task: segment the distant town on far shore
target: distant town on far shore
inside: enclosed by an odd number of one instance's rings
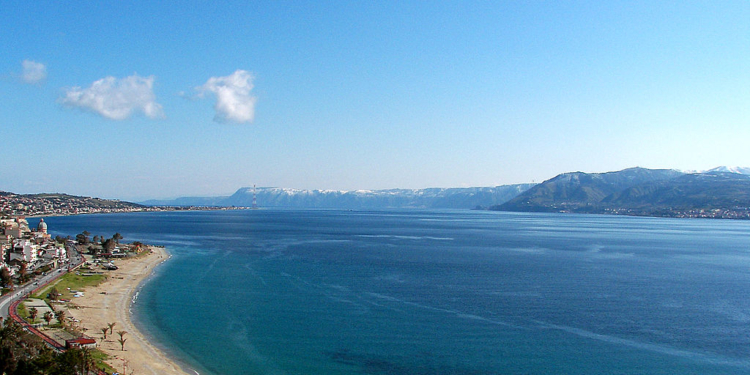
[[[696,173],[667,169],[631,168],[615,172],[599,173],[569,172],[561,174],[538,184],[517,184],[492,187],[367,190],[344,191],[332,190],[309,190],[263,187],[243,187],[230,196],[208,197],[185,197],[167,200],[151,200],[138,203],[58,194],[17,194],[0,191],[0,209],[5,215],[20,216],[68,215],[77,214],[182,210],[266,208],[375,209],[419,208],[428,209],[472,209],[523,212],[588,213],[668,217],[750,219],[750,169],[720,167]]]

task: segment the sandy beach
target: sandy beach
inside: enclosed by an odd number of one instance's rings
[[[152,273],[154,267],[168,258],[168,254],[163,248],[150,247],[153,252],[147,256],[131,259],[117,261],[118,270],[110,271],[108,280],[96,287],[87,287],[83,297],[76,298],[71,302],[78,308],[69,308],[68,315],[80,321],[80,325],[85,328],[85,334],[96,339],[99,344],[99,349],[109,354],[111,358],[107,362],[124,374],[151,374],[155,375],[168,374],[189,375],[184,370],[146,339],[135,327],[130,318],[129,308],[133,296],[141,282]],[[112,322],[116,323],[112,334],[107,333],[107,338],[103,339],[102,329]],[[124,336],[127,340],[124,345],[125,351],[121,350],[118,331],[128,331]]]

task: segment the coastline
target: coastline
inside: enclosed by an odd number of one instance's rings
[[[133,299],[143,283],[153,272],[157,266],[171,257],[163,247],[148,246],[152,253],[146,256],[117,262],[119,269],[109,272],[107,281],[95,287],[89,287],[84,290],[84,296],[74,299],[68,311],[70,317],[77,319],[87,335],[97,340],[98,348],[109,355],[108,363],[125,374],[148,374],[193,375],[182,368],[172,359],[148,340],[133,324],[130,310]],[[111,334],[107,333],[105,340],[101,330],[112,322],[116,323]],[[118,331],[128,331],[124,336],[126,340],[123,351],[119,340]]]

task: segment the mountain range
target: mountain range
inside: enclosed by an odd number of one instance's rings
[[[153,200],[140,203],[147,205],[181,206],[252,207],[255,199],[259,207],[367,209],[392,208],[429,208],[484,209],[504,211],[602,213],[654,216],[750,218],[750,168],[721,167],[699,172],[688,172],[669,169],[649,169],[636,167],[614,172],[600,173],[571,172],[561,174],[538,184],[521,184],[492,187],[368,190],[345,191],[329,190],[308,190],[281,188],[241,188],[230,196],[216,197],[187,197],[170,200]]]
[[[750,219],[750,168],[719,167],[707,171],[689,172],[667,169],[631,168],[619,171],[603,173],[570,172],[561,174],[538,184],[520,184],[491,187],[367,190],[346,191],[328,190],[308,190],[281,188],[241,188],[230,196],[208,197],[186,197],[168,200],[152,200],[135,204],[123,201],[71,196],[64,194],[17,194],[0,191],[0,213],[7,215],[61,215],[87,213],[149,211],[195,209],[230,209],[256,206],[261,207],[353,209],[411,208],[484,209],[503,211],[598,213],[650,216],[733,218]]]
[[[454,188],[364,190],[349,191],[327,190],[309,190],[269,187],[254,188],[250,187],[241,188],[230,196],[218,197],[186,197],[169,200],[150,200],[141,203],[145,205],[170,206],[237,206],[252,207],[254,196],[258,206],[265,207],[314,208],[366,209],[389,208],[454,208],[458,209],[485,208],[505,202],[534,186],[534,184],[517,184],[492,187]]]
[[[653,216],[688,216],[721,217],[747,216],[750,205],[750,169],[720,167],[708,171],[689,173],[674,170],[660,169],[631,168],[616,172],[600,173],[586,173],[580,172],[564,173],[531,188],[507,202],[490,207],[490,210],[509,211],[607,213]]]

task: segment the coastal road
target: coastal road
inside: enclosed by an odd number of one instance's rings
[[[55,269],[40,278],[21,286],[16,287],[13,291],[1,297],[0,298],[0,317],[6,320],[9,316],[9,308],[12,302],[23,298],[33,290],[48,283],[63,274],[67,270],[63,269]]]
[[[0,316],[4,320],[9,317],[9,310],[11,303],[19,299],[22,299],[32,291],[51,282],[52,281],[65,273],[70,265],[74,268],[81,264],[83,260],[82,256],[76,251],[69,248],[67,253],[72,255],[69,258],[69,262],[61,267],[50,271],[45,275],[31,282],[25,284],[25,285],[16,287],[16,289],[0,298]]]

